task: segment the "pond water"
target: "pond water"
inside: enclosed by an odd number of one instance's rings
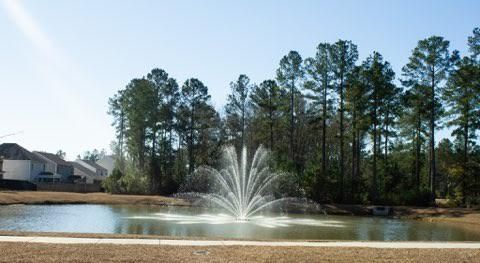
[[[48,232],[103,233],[156,235],[171,236],[186,236],[251,239],[301,239],[324,240],[414,240],[437,241],[480,241],[480,233],[468,231],[468,228],[462,228],[442,223],[430,223],[418,221],[371,217],[337,216],[294,214],[283,215],[275,214],[263,214],[246,221],[238,221],[217,211],[186,207],[171,207],[120,205],[11,205],[9,206],[0,206],[0,230]]]

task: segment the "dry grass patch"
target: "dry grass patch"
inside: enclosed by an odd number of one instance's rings
[[[0,250],[2,254],[0,262],[108,262],[396,262],[400,261],[405,262],[480,262],[480,250],[464,249],[380,249],[362,248],[320,248],[298,247],[250,247],[246,246],[226,247],[191,247],[169,246],[121,245],[70,245],[48,244],[32,244],[0,243]],[[209,251],[204,255],[194,255],[195,251]]]
[[[133,204],[156,205],[189,205],[189,203],[179,199],[161,196],[145,195],[119,195],[103,193],[81,193],[59,192],[24,191],[4,191],[0,193],[0,205],[19,204]]]

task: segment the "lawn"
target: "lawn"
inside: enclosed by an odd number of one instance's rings
[[[0,243],[0,250],[2,254],[0,262],[128,262],[321,262],[395,262],[401,260],[405,262],[480,262],[480,250],[466,249],[381,249],[359,248],[320,248],[298,247],[250,247],[246,246],[228,247],[197,247],[163,246],[119,245],[70,245],[48,244],[24,244],[20,246],[16,243]]]

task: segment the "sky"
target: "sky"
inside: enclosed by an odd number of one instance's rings
[[[466,55],[467,49],[466,41],[474,27],[480,27],[480,0],[422,0],[335,0],[325,1],[304,0],[296,1],[274,0],[250,1],[180,0],[163,1],[145,0],[50,0],[34,1],[0,0],[0,136],[13,133],[17,134],[0,139],[0,143],[15,142],[30,150],[55,152],[60,149],[67,153],[67,159],[73,159],[79,154],[92,149],[107,149],[114,138],[111,118],[108,114],[108,98],[127,85],[130,79],[143,76],[156,67],[164,69],[181,84],[189,77],[199,78],[209,88],[214,106],[220,110],[224,104],[229,90],[229,83],[241,74],[247,74],[254,83],[274,77],[280,59],[291,50],[297,50],[304,58],[314,56],[316,46],[321,42],[333,42],[339,39],[352,40],[358,47],[361,61],[374,51],[380,52],[392,65],[397,77],[401,77],[401,69],[418,41],[432,35],[441,35],[451,42],[451,47]],[[439,137],[448,136],[448,131],[442,130]]]

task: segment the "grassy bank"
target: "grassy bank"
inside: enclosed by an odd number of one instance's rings
[[[477,262],[480,257],[480,250],[466,249],[384,249],[359,248],[340,248],[279,247],[251,247],[247,246],[225,247],[197,247],[163,246],[121,245],[77,245],[41,244],[24,244],[20,245],[13,243],[0,243],[0,250],[2,254],[0,262],[134,262],[321,262],[395,262],[399,261],[410,262]],[[207,251],[206,255],[194,255],[195,251]]]
[[[143,195],[118,195],[103,193],[88,193],[84,194],[80,193],[60,192],[23,191],[2,191],[0,194],[0,205],[23,204],[118,204],[159,205],[163,206],[168,205],[188,205],[188,203],[182,200],[163,196]]]

